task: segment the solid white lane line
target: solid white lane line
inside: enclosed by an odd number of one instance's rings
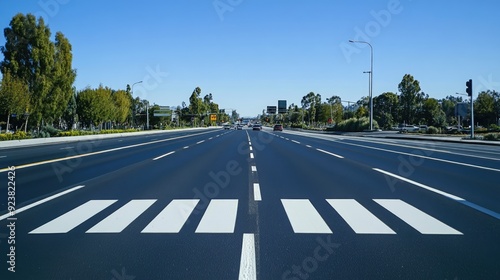
[[[392,173],[377,168],[373,168],[373,170],[406,182],[430,191],[441,195],[451,199],[460,203],[498,219],[500,219],[500,213],[491,210],[478,205],[468,201],[463,198],[456,196],[440,190],[436,189],[414,181]]]
[[[17,214],[25,211],[29,209],[59,197],[84,187],[84,185],[80,185],[61,192],[40,200],[32,203],[23,207],[16,209],[15,214]],[[6,218],[11,217],[10,213],[8,213],[1,216],[0,217],[0,221]]]
[[[178,199],[176,200],[172,200],[151,222],[140,232],[145,233],[177,233],[179,232],[198,203],[200,199]]]
[[[328,154],[335,157],[340,158],[344,158],[344,157],[330,152],[317,148],[316,150],[323,153]]]
[[[87,231],[85,233],[119,233],[122,231],[140,215],[150,207],[157,199],[141,199],[139,200],[132,200],[117,210],[100,222]]]
[[[259,201],[263,200],[261,198],[261,194],[260,187],[259,183],[255,183],[253,184],[254,194],[254,199],[255,201]]]
[[[256,172],[257,171],[256,166],[251,166],[251,168],[252,172]]]
[[[165,154],[157,157],[152,160],[157,160],[167,156],[175,153],[175,151],[171,151],[171,152]]]
[[[210,201],[210,202],[195,232],[198,233],[233,233],[234,231],[237,213],[238,203],[238,199],[214,199]]]
[[[199,141],[195,144],[200,144],[206,141],[204,140],[200,140],[202,141]]]
[[[28,233],[31,234],[43,234],[66,233],[71,230],[87,220],[117,201],[118,200],[91,200],[89,201],[43,225]]]
[[[295,140],[290,140],[293,142],[297,144],[302,144],[300,142]]]
[[[357,234],[396,234],[393,230],[381,221],[374,215],[370,212],[354,199],[325,199],[339,214],[349,225]]]
[[[255,245],[254,234],[250,233],[244,233],[243,236],[242,249],[240,263],[239,277],[237,278],[240,280],[257,280],[256,266]]]
[[[395,178],[400,180],[414,185],[419,187],[430,191],[458,201],[460,200],[464,200],[463,198],[447,193],[425,185],[406,178],[386,171],[376,168],[372,169],[376,171]]]
[[[374,201],[392,213],[418,231],[423,234],[432,234],[455,235],[462,235],[462,233],[445,224],[431,216],[414,207],[410,205],[405,202],[398,199],[374,199]]]
[[[254,159],[252,158],[254,158],[254,154],[252,153],[250,153],[250,158]]]
[[[293,229],[295,233],[333,233],[320,215],[308,199],[281,199],[284,208]]]

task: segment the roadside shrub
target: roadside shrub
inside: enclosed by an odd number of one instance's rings
[[[363,118],[351,118],[343,121],[337,124],[334,128],[334,130],[338,131],[349,132],[358,132],[363,131],[369,129],[369,118],[365,117],[361,117]],[[378,128],[378,124],[374,119],[373,124],[373,128]]]
[[[489,131],[496,132],[500,132],[500,126],[495,124],[492,124],[488,127]]]
[[[500,134],[496,133],[489,133],[485,135],[484,136],[483,140],[496,141],[500,141]]]
[[[13,140],[18,140],[31,138],[28,134],[23,131],[16,131],[14,134],[10,133],[0,134],[0,141]]]
[[[426,133],[429,134],[438,134],[440,132],[439,129],[433,126],[429,126],[427,129]]]

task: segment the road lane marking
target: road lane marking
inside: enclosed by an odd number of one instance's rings
[[[323,153],[331,155],[338,158],[344,158],[344,157],[330,152],[317,148],[316,150]]]
[[[200,140],[202,141],[199,141],[195,144],[200,144],[206,141],[204,140]]]
[[[251,166],[251,170],[252,172],[256,172],[257,171],[256,166]]]
[[[48,160],[37,162],[21,165],[16,166],[16,169],[26,168],[45,164],[52,163],[67,160],[84,157],[95,155],[117,151],[132,148],[158,143],[180,139],[210,133],[213,131],[207,131],[209,132],[204,132],[196,134],[180,136],[156,141],[149,142],[137,144],[121,147],[104,150],[71,156],[67,157]],[[5,172],[9,170],[9,168],[0,169],[0,173]]]
[[[500,213],[498,213],[468,201],[465,199],[451,194],[431,187],[417,182],[403,177],[383,170],[376,168],[372,169],[376,171],[395,178],[400,180],[430,191],[441,195],[458,202],[462,204],[489,215],[497,219],[500,219]]]
[[[240,263],[239,277],[237,278],[240,280],[257,280],[256,266],[255,241],[254,234],[250,233],[243,234],[242,249]]]
[[[253,151],[253,150],[252,146],[249,146],[249,150],[252,151]]]
[[[184,146],[183,149],[188,149],[190,147],[188,146]]]
[[[250,158],[254,159],[252,158],[254,158],[254,154],[252,153],[250,153]]]
[[[302,144],[300,142],[295,140],[290,140],[293,142],[297,144]]]
[[[152,159],[155,160],[155,161],[162,158],[170,155],[175,153],[175,151],[170,151],[172,152],[169,152],[163,155],[159,156],[155,158]]]
[[[214,137],[210,137],[209,139],[208,137],[208,140],[212,140],[213,138]]]
[[[311,148],[313,147],[309,145],[305,145],[307,146],[306,147]]]
[[[6,158],[8,156],[0,156],[0,158]]]
[[[354,199],[325,199],[339,214],[349,225],[353,229],[355,233],[360,234],[396,234],[393,230],[381,221],[364,207]]]
[[[261,198],[261,194],[260,187],[259,183],[255,183],[253,184],[254,194],[254,199],[255,201],[259,201],[263,200]]]
[[[141,199],[137,200],[132,200],[117,210],[100,222],[85,232],[88,233],[120,233],[131,223],[154,203],[156,202],[156,199]]]
[[[59,149],[61,150],[73,149],[75,147],[73,146],[70,146],[61,148]]]
[[[195,232],[198,233],[233,233],[234,231],[237,213],[238,203],[238,199],[214,199],[210,201],[210,202]]]
[[[284,208],[292,227],[295,233],[323,233],[330,234],[333,232],[331,230],[317,211],[308,199],[281,199],[282,204]]]
[[[53,195],[35,202],[28,205],[20,208],[16,210],[15,214],[18,214],[27,210],[34,207],[49,201],[66,194],[77,190],[84,187],[84,185],[80,185],[69,189]],[[1,216],[0,217],[0,221],[8,217],[11,217],[10,213],[8,213]]]
[[[188,218],[198,203],[200,199],[179,199],[175,200],[172,200],[151,222],[140,232],[145,233],[178,233],[186,222]]]
[[[457,235],[463,235],[462,233],[447,225],[407,203],[398,199],[374,199],[374,201],[392,213],[405,222],[418,231],[423,234]]]
[[[66,233],[92,217],[106,208],[118,200],[91,200],[89,201],[43,225],[28,233],[31,234],[45,234]]]

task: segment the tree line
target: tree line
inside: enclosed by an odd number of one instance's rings
[[[390,129],[401,124],[433,126],[439,128],[458,125],[458,117],[455,110],[456,105],[460,103],[468,103],[467,108],[471,108],[469,98],[453,95],[440,99],[430,97],[421,90],[419,81],[409,74],[405,74],[398,86],[398,93],[385,92],[373,98],[373,120],[381,129]],[[281,121],[297,127],[308,126],[323,126],[329,124],[335,125],[352,118],[365,118],[369,117],[370,106],[368,97],[363,97],[357,101],[343,101],[339,95],[333,95],[322,102],[322,96],[318,93],[310,92],[301,98],[300,106],[292,103],[285,115],[270,116],[263,112],[260,118],[264,121]],[[487,90],[479,93],[474,100],[474,111],[475,125],[498,128],[500,117],[500,93],[493,90]],[[463,126],[470,126],[470,111],[467,116],[461,122]]]
[[[159,105],[149,103],[147,99],[134,98],[129,85],[124,89],[113,89],[103,85],[93,88],[78,90],[73,86],[77,73],[72,67],[72,46],[62,32],[56,32],[54,41],[51,41],[51,31],[42,18],[37,18],[31,14],[17,14],[12,19],[9,26],[3,30],[7,42],[0,49],[5,58],[0,63],[2,78],[0,85],[0,127],[17,127],[22,130],[37,129],[46,126],[50,126],[65,130],[77,128],[136,128],[145,126],[149,115],[150,127],[161,127],[169,125],[211,124],[207,116],[211,113],[216,113],[219,121],[228,121],[229,115],[219,112],[219,105],[213,101],[213,97],[211,93],[201,97],[201,89],[197,86],[189,99],[189,106],[179,106],[170,113],[174,116],[155,117],[154,112],[161,109]]]

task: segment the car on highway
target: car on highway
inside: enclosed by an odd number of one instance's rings
[[[226,125],[223,125],[224,130],[230,130],[231,128],[232,127],[228,124],[224,124]]]
[[[262,130],[262,125],[258,124],[254,124],[252,127],[253,130],[260,130],[258,131]]]
[[[242,130],[243,126],[241,125],[237,125],[236,129],[237,127],[237,130]]]
[[[400,132],[404,133],[407,132],[417,132],[421,129],[417,126],[411,125],[405,125],[400,128]]]
[[[281,124],[275,124],[273,128],[273,131],[283,131],[283,125]]]

